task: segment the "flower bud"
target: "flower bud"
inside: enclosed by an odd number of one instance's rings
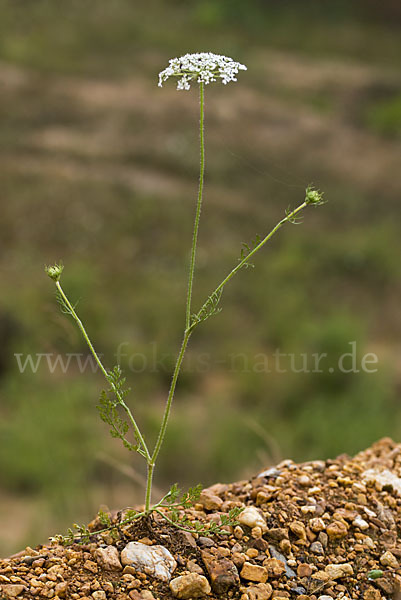
[[[49,266],[45,266],[45,271],[47,274],[53,281],[57,282],[60,278],[64,268],[65,267],[61,264],[54,264],[56,265]]]
[[[317,206],[323,204],[324,202],[323,197],[323,193],[318,190],[313,188],[311,185],[307,187],[306,192],[305,199],[305,203],[309,205],[313,205]]]

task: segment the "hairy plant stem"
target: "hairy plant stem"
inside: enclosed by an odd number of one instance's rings
[[[136,422],[130,410],[120,393],[115,387],[113,383],[109,381],[109,375],[102,363],[83,325],[74,308],[68,299],[61,286],[60,282],[56,280],[56,285],[59,292],[68,309],[69,313],[73,318],[77,324],[90,350],[106,380],[111,384],[113,391],[121,407],[125,410],[134,430],[137,439],[142,448],[138,448],[138,452],[148,461],[150,460],[150,454],[144,439]]]
[[[244,257],[240,261],[215,289],[210,296],[217,295],[222,291],[225,286],[241,268],[248,264],[249,259],[260,250],[273,235],[287,222],[293,222],[296,217],[309,203],[305,201],[293,210],[287,213],[285,217],[280,221],[277,224],[249,253]]]
[[[184,336],[180,351],[177,358],[165,407],[165,409],[156,444],[151,458],[152,468],[148,473],[145,507],[145,511],[150,511],[151,491],[152,479],[154,466],[161,448],[165,435],[171,410],[173,400],[177,382],[188,343],[191,333],[190,331],[186,330]]]
[[[204,131],[204,82],[199,83],[200,105],[199,137],[200,149],[200,170],[198,194],[192,242],[190,266],[188,284],[186,308],[186,330],[190,327],[191,310],[192,292],[196,258],[197,243],[201,210],[202,206],[203,190],[205,166],[205,154]]]
[[[204,84],[202,81],[199,85],[200,115],[199,124],[200,160],[200,170],[198,194],[193,231],[188,283],[186,305],[186,320],[184,336],[180,350],[176,362],[166,403],[165,409],[158,436],[150,462],[148,462],[148,471],[145,501],[145,513],[151,512],[151,492],[154,467],[162,445],[164,440],[175,392],[177,382],[186,350],[191,334],[190,325],[193,283],[194,277],[199,226],[202,205],[205,164],[204,121]]]

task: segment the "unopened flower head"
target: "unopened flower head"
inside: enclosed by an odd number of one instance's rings
[[[159,84],[160,88],[169,77],[178,77],[177,85],[177,89],[182,90],[189,90],[191,82],[207,84],[221,79],[222,83],[226,84],[231,81],[237,81],[236,76],[240,70],[247,70],[246,66],[223,55],[218,55],[208,52],[187,54],[178,58],[170,59],[168,67],[159,73]]]
[[[59,281],[60,278],[64,268],[64,266],[60,263],[61,264],[56,264],[51,266],[47,266],[45,267],[45,271],[50,278],[55,282]]]
[[[317,206],[325,203],[324,199],[323,198],[323,193],[316,189],[311,185],[309,186],[308,186],[306,190],[305,203],[311,205],[313,205]]]

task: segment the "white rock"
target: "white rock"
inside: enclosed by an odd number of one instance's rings
[[[106,594],[104,591],[100,590],[93,592],[92,595],[93,600],[106,600],[107,598]]]
[[[168,550],[164,547],[160,545],[148,546],[139,542],[129,542],[121,553],[121,561],[123,565],[130,565],[136,570],[151,576],[162,581],[166,582],[170,581],[172,575],[177,565],[176,561]]]
[[[266,522],[264,518],[258,510],[254,507],[247,507],[238,515],[238,520],[241,525],[245,525],[251,528],[258,527],[262,528],[262,532],[267,532],[267,526]]]
[[[202,597],[209,594],[211,590],[208,580],[203,576],[196,573],[190,573],[190,574],[177,577],[172,580],[169,585],[170,589],[174,596],[180,599],[185,600]]]
[[[367,530],[369,527],[369,523],[360,516],[358,516],[353,520],[352,524],[362,530]]]

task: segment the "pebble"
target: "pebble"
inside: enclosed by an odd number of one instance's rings
[[[267,583],[259,583],[259,584],[247,587],[241,597],[241,600],[269,600],[272,594],[273,590],[271,585]]]
[[[284,564],[285,571],[286,575],[288,578],[292,578],[296,576],[295,572],[291,569],[287,560],[283,555],[274,548],[274,546],[269,546],[270,555],[275,559]]]
[[[104,591],[100,590],[93,592],[92,595],[93,600],[106,600],[106,594]]]
[[[286,567],[283,561],[279,560],[275,558],[271,558],[264,561],[263,565],[266,567],[267,571],[269,577],[280,577],[286,571]]]
[[[330,579],[334,580],[352,575],[354,573],[352,565],[349,563],[345,563],[341,564],[330,564],[325,567],[325,571]]]
[[[310,551],[314,554],[319,555],[324,555],[324,550],[322,545],[321,542],[317,541],[315,542],[313,542],[310,547]]]
[[[341,521],[334,521],[327,526],[326,531],[327,534],[330,539],[339,539],[344,537],[347,535],[348,531],[346,524]]]
[[[315,533],[318,533],[324,530],[326,526],[322,518],[318,517],[313,517],[315,518],[310,519],[308,524],[310,529]]]
[[[16,598],[21,595],[24,591],[26,589],[24,585],[14,584],[5,584],[7,585],[2,585],[0,588],[3,593],[10,598]]]
[[[251,581],[263,583],[267,581],[268,577],[268,573],[267,569],[263,566],[256,565],[248,562],[245,562],[240,573],[241,578]]]
[[[184,600],[194,598],[199,598],[210,594],[211,590],[208,580],[203,576],[196,573],[190,573],[190,574],[177,577],[171,580],[169,586],[171,591],[175,597]]]
[[[307,541],[306,540],[306,530],[305,525],[301,522],[297,521],[293,521],[295,522],[290,523],[289,527],[292,532],[301,540]]]
[[[213,590],[218,594],[225,594],[230,589],[239,587],[240,581],[238,571],[236,565],[230,560],[226,558],[217,558],[205,550],[202,553],[202,558],[210,578],[211,583]]]
[[[199,503],[203,505],[206,510],[219,510],[223,504],[223,500],[221,498],[214,494],[208,489],[204,489],[200,494]]]
[[[386,551],[385,553],[381,555],[380,560],[380,562],[383,566],[387,566],[391,568],[397,569],[399,566],[398,560],[396,558],[390,551]]]
[[[84,564],[84,568],[89,571],[95,574],[98,572],[98,566],[96,562],[90,560],[86,560]]]
[[[364,593],[363,600],[381,600],[382,597],[380,592],[377,588],[370,587],[366,589]]]
[[[362,530],[366,530],[369,529],[369,523],[360,516],[358,516],[352,521],[353,526],[357,527]]]
[[[120,560],[118,551],[115,546],[108,546],[105,548],[99,548],[96,550],[94,555],[100,567],[108,571],[118,571],[122,570],[122,566]]]
[[[306,577],[310,577],[313,571],[310,565],[306,563],[302,563],[298,565],[297,569],[297,573],[298,577],[302,578]]]
[[[251,528],[257,527],[261,528],[262,532],[267,532],[267,527],[266,520],[259,511],[259,510],[254,507],[247,507],[238,515],[238,520],[241,525],[245,525]]]
[[[121,561],[123,565],[129,565],[139,572],[144,573],[162,581],[166,582],[170,581],[172,575],[177,565],[176,561],[169,551],[165,547],[160,545],[148,546],[139,542],[129,542],[121,553]]]

